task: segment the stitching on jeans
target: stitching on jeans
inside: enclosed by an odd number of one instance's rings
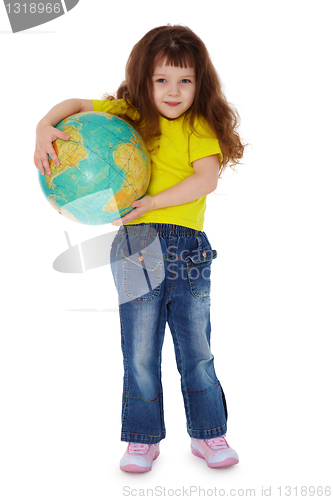
[[[134,433],[123,432],[123,434],[128,434],[134,436],[144,436],[148,437],[157,438],[161,436],[161,435],[165,433],[165,429],[158,435],[150,435]]]
[[[141,400],[151,404],[157,402],[162,395],[162,393],[160,393],[155,399],[151,400],[147,400],[143,398],[139,397],[129,396],[125,394],[123,396],[126,398],[137,399],[141,399]]]
[[[126,363],[126,367],[124,381],[124,390],[127,391],[128,389],[128,367],[127,354],[125,346],[125,339],[123,329],[123,324],[122,320],[121,311],[119,307],[119,315],[121,327],[121,339],[123,347],[124,353],[124,358]],[[126,401],[123,397],[122,414],[123,428],[126,428],[127,410],[126,405]]]
[[[172,299],[174,288],[175,290],[177,280],[172,280],[172,284],[171,289],[169,294],[169,298],[167,299],[167,303],[170,303]],[[171,238],[172,243],[179,243],[176,241],[177,236],[170,236],[169,242]],[[173,247],[171,248],[176,247],[177,249],[177,245],[172,245],[168,248]],[[173,261],[173,259],[169,259],[168,257],[164,260],[171,260],[172,263]],[[177,259],[178,258],[174,259],[177,260]],[[177,255],[176,257],[178,257]],[[166,276],[166,273],[165,274]]]
[[[177,328],[177,323],[173,317],[172,311],[170,311],[170,318],[173,328],[171,328],[170,322],[169,324],[173,339],[174,345],[176,351],[176,345],[178,350],[180,359],[180,373],[185,373],[186,365],[185,367],[186,359],[184,359],[182,350],[178,339]],[[184,403],[186,419],[191,425],[192,419],[191,410],[190,405],[187,399],[188,398],[184,398]],[[181,383],[186,387],[185,377],[181,376]],[[186,392],[182,394],[186,394]]]
[[[202,431],[204,430],[196,430],[190,429],[191,432],[210,432],[215,431],[219,429],[223,429],[227,425],[226,423],[221,426],[213,429],[206,430]]]
[[[188,278],[191,294],[196,298],[205,298],[210,297],[211,280],[209,276],[208,283],[209,287],[208,288],[208,293],[203,293],[201,294],[196,292],[194,286],[193,282],[193,278],[190,271],[195,269],[198,270],[204,267],[205,265],[205,269],[210,269],[211,264],[211,260],[210,262],[205,262],[202,264],[193,266],[190,262],[186,262],[187,268]]]
[[[183,226],[179,226],[171,224],[165,224],[168,226],[177,226],[175,227],[165,227],[157,229],[153,227],[148,223],[147,225],[143,225],[139,224],[138,225],[130,226],[125,225],[124,230],[130,234],[137,234],[142,235],[143,231],[148,235],[153,235],[158,234],[164,236],[168,236],[172,233],[176,234],[176,236],[190,235],[195,236],[200,235],[201,231],[192,228],[188,228]],[[162,222],[161,225],[165,225]],[[139,225],[139,228],[135,227]]]
[[[210,391],[218,388],[219,386],[220,388],[220,383],[219,381],[218,385],[210,386],[209,388],[199,391],[191,391],[183,393],[181,394],[198,394]]]
[[[160,295],[162,279],[162,273],[163,269],[162,264],[162,260],[158,265],[154,271],[156,275],[156,279],[159,284],[144,294],[140,295],[141,296],[132,295],[131,291],[129,287],[130,282],[131,284],[130,273],[126,264],[128,263],[128,259],[126,258],[122,262],[122,269],[123,289],[125,294],[131,301],[140,302],[148,302],[155,299]],[[137,273],[142,271],[145,272],[145,269],[137,267],[139,268],[136,271]]]

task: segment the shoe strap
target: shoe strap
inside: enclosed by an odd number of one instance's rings
[[[219,436],[221,437],[212,438],[208,440],[206,440],[207,445],[212,449],[222,449],[229,448],[229,446],[226,440],[223,436]]]
[[[130,443],[128,452],[130,453],[141,454],[146,454],[149,449],[150,445],[141,443]]]

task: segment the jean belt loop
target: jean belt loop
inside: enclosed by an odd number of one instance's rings
[[[196,230],[195,235],[196,238],[198,242],[198,250],[201,251],[202,249],[202,239],[200,233],[200,231]]]
[[[145,224],[144,226],[144,230],[142,235],[147,242],[148,239],[149,232],[150,230],[150,226],[149,224]]]
[[[128,250],[129,255],[131,255],[131,249],[130,245],[129,236],[128,232],[127,227],[128,226],[124,225],[123,226],[125,232],[127,244]]]

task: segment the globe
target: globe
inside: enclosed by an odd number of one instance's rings
[[[85,112],[75,114],[64,119],[55,127],[70,136],[70,140],[66,141],[58,139],[54,141],[53,145],[60,162],[59,168],[49,156],[51,174],[42,175],[39,170],[39,180],[43,193],[52,206],[64,216],[74,221],[85,224],[98,225],[110,223],[117,218],[122,217],[133,209],[132,202],[143,197],[148,187],[151,171],[149,154],[142,139],[137,131],[125,121],[116,116],[101,112]]]

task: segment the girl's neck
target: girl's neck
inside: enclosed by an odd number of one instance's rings
[[[159,114],[159,117],[164,119],[170,122],[176,121],[180,119],[185,118],[186,115],[187,117],[188,111],[188,110],[186,111],[177,117],[175,118],[169,118],[161,114]]]

